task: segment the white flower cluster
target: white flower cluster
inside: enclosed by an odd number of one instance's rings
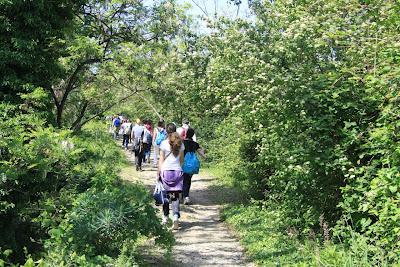
[[[66,153],[73,149],[74,148],[74,144],[71,141],[67,140],[63,140],[61,143],[61,147],[62,147],[65,153]]]

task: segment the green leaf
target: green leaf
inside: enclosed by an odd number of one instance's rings
[[[392,185],[394,186],[389,186],[389,190],[393,193],[396,193],[398,189],[398,186],[396,185]]]

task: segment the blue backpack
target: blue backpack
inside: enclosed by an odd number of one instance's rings
[[[184,158],[184,162],[182,168],[184,173],[191,174],[197,174],[199,173],[200,163],[195,153],[196,152],[187,152]]]
[[[162,141],[166,139],[167,135],[166,131],[164,130],[161,131],[160,130],[155,140],[156,145],[160,145]]]
[[[116,119],[114,122],[114,126],[116,127],[120,127],[121,123],[119,119]]]

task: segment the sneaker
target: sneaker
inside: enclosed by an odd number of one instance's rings
[[[168,216],[163,215],[162,220],[162,225],[166,225],[168,221]]]
[[[178,217],[179,217],[176,213],[173,217],[173,224],[172,229],[174,230],[178,230],[179,228],[179,221]]]
[[[190,203],[190,198],[189,197],[185,197],[184,200],[183,204],[185,205],[189,205]]]

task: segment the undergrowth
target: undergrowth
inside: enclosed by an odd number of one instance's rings
[[[232,202],[225,206],[221,215],[223,220],[232,226],[245,249],[248,257],[260,266],[346,266],[350,267],[367,266],[400,266],[399,264],[395,264],[391,265],[387,263],[384,252],[369,243],[367,239],[353,231],[348,245],[342,244],[339,240],[332,237],[332,229],[322,229],[319,231],[311,231],[307,233],[302,233],[300,229],[288,226],[285,214],[276,204],[263,201],[257,201],[249,198],[243,189],[236,187],[234,190],[243,196],[239,202]],[[214,166],[208,165],[206,171],[208,173],[219,178],[216,181],[216,186],[228,188],[234,187],[232,179],[224,169],[219,166]]]
[[[319,238],[311,233],[309,236],[301,236],[296,229],[286,228],[283,223],[282,213],[274,207],[270,207],[255,201],[247,205],[239,204],[238,205],[232,204],[225,208],[223,212],[223,217],[227,223],[233,226],[246,250],[248,256],[257,264],[261,266],[344,266],[352,267],[360,266],[399,266],[387,264],[383,253],[368,244],[366,239],[359,235],[354,234],[348,247],[341,244],[335,244],[330,241],[319,241]]]

